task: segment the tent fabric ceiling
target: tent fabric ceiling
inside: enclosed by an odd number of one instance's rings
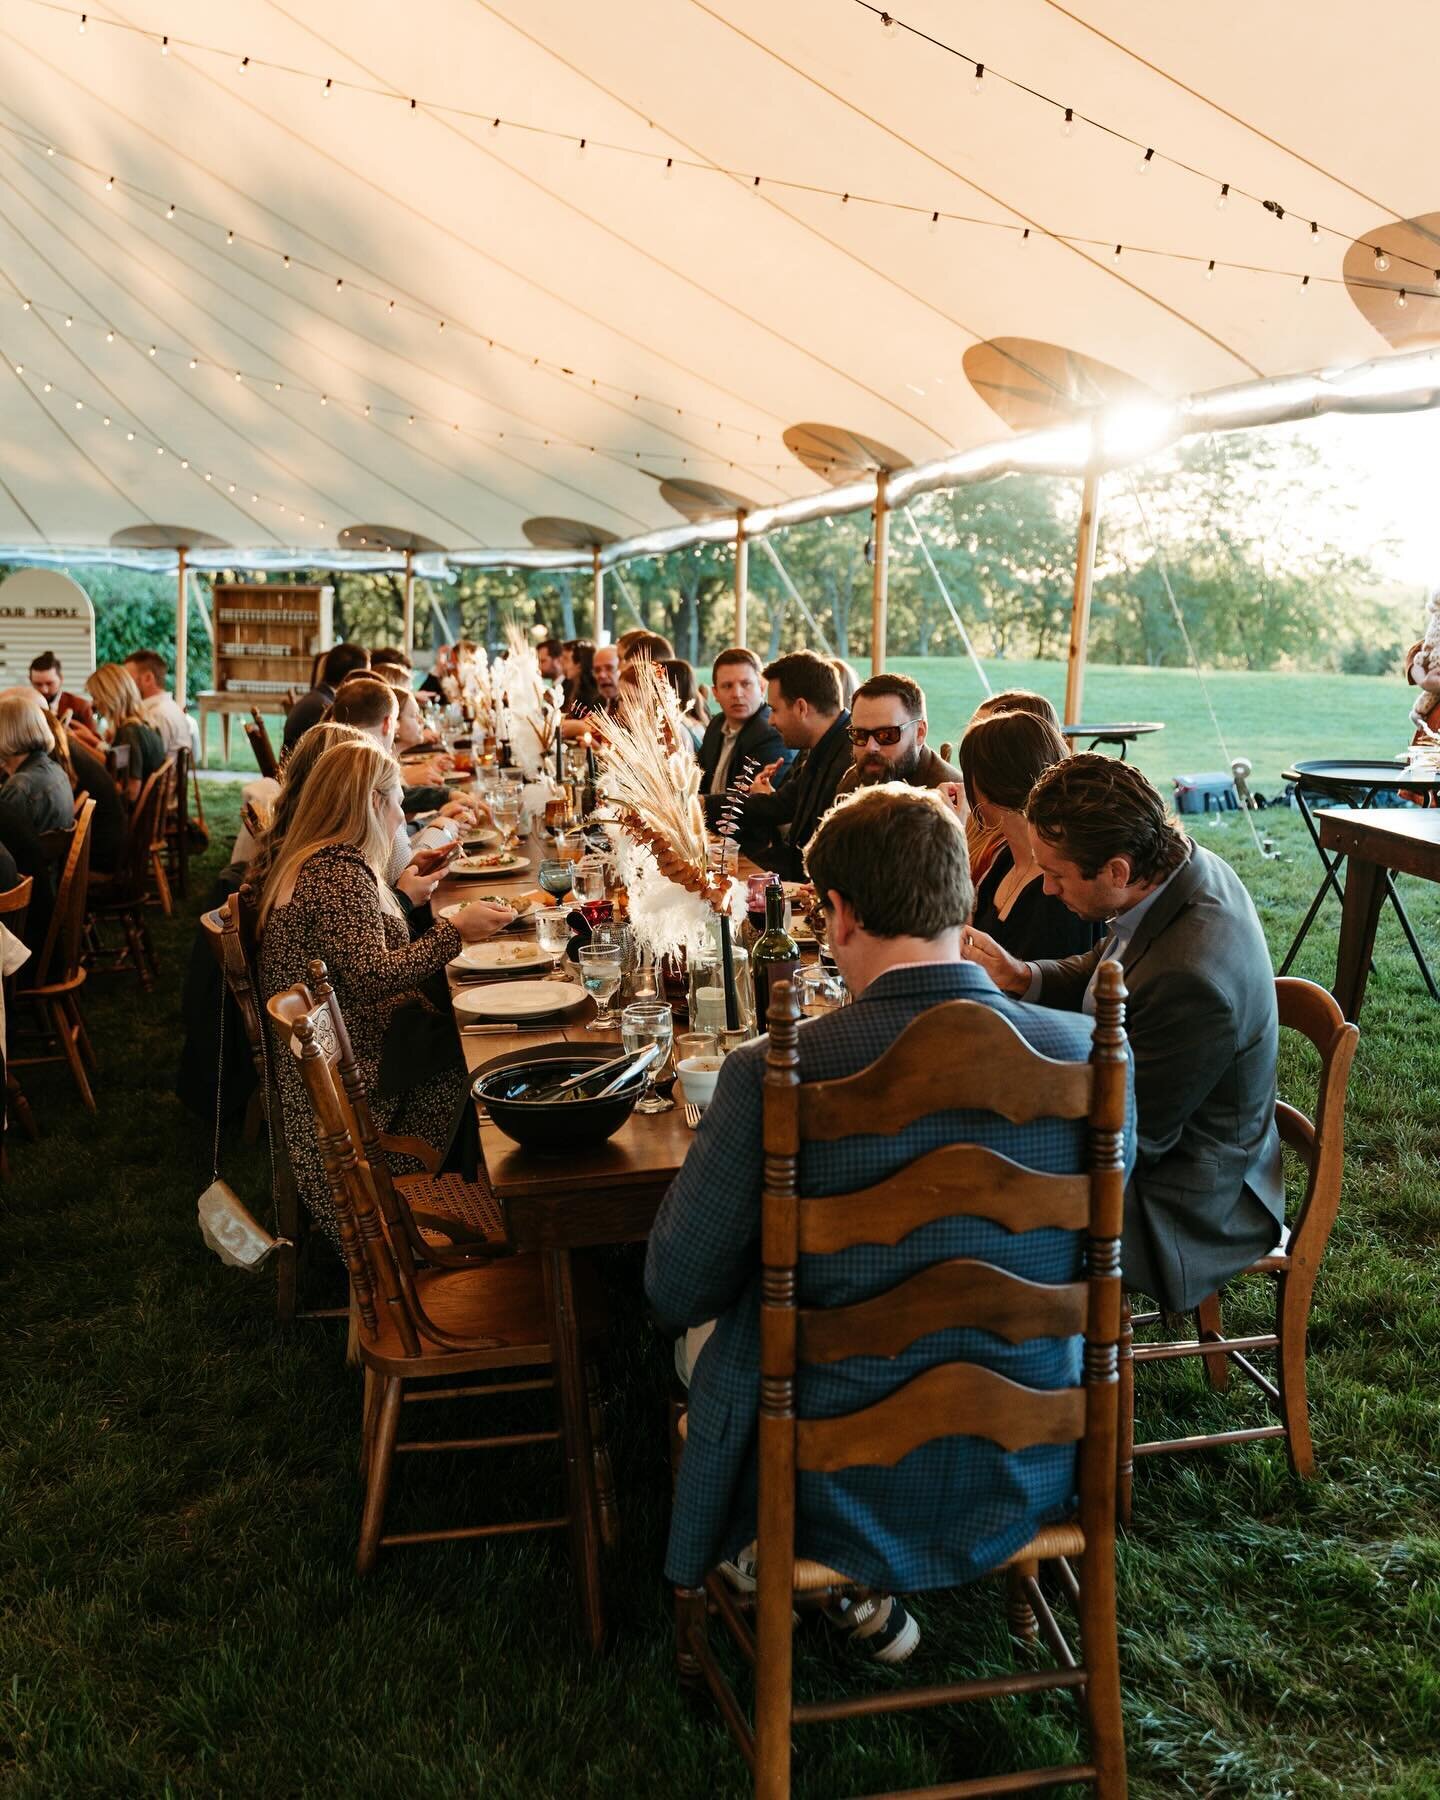
[[[1004,7],[897,0],[898,30],[852,0],[425,0],[419,9],[363,0],[130,0],[87,12],[47,0],[13,0],[0,21],[0,422],[0,542],[98,547],[125,530],[177,519],[243,551],[332,550],[344,525],[373,517],[455,552],[526,546],[526,520],[574,518],[624,540],[678,523],[662,482],[697,481],[772,505],[825,484],[786,447],[786,431],[817,419],[922,462],[1006,436],[992,401],[1004,345],[1038,346],[1023,374],[1101,364],[1162,399],[1320,367],[1343,367],[1440,340],[1428,119],[1440,14],[1423,0],[1358,15],[1341,0],[1157,8],[1140,0],[1014,0]],[[1374,270],[1374,244],[1394,249],[1389,272]]]

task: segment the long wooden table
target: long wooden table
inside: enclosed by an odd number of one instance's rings
[[[1322,848],[1346,859],[1341,925],[1333,993],[1347,1020],[1357,1021],[1363,1004],[1379,917],[1391,873],[1402,873],[1440,882],[1440,809],[1388,810],[1333,808],[1319,812],[1319,840]]]
[[[663,1195],[683,1161],[691,1139],[681,1104],[666,1114],[632,1115],[610,1141],[582,1154],[551,1158],[523,1149],[481,1115],[480,1138],[487,1174],[504,1213],[507,1235],[517,1250],[537,1252],[543,1261],[568,1488],[571,1544],[583,1630],[593,1650],[602,1647],[605,1625],[599,1562],[600,1539],[613,1537],[613,1520],[602,1508],[595,1475],[594,1447],[576,1307],[573,1256],[577,1249],[645,1240]],[[472,1075],[497,1058],[566,1041],[596,1049],[619,1049],[619,1033],[586,1031],[584,1021],[594,1013],[588,1006],[572,1023],[547,1029],[461,1037],[466,1064]],[[501,896],[535,887],[536,846],[528,846],[533,868],[519,877],[476,882],[449,879],[435,892],[436,907],[492,891]]]

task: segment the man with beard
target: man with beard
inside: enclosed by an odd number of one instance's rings
[[[857,688],[852,702],[849,734],[854,764],[841,781],[835,797],[839,800],[859,787],[897,781],[919,788],[934,789],[947,782],[958,782],[961,775],[926,745],[925,695],[917,682],[902,674],[885,673],[873,676]]]

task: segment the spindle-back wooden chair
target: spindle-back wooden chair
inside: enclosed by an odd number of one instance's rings
[[[33,876],[24,876],[13,888],[0,893],[0,921],[18,938],[23,939],[26,920],[34,886]],[[7,1059],[6,1072],[6,1099],[10,1110],[26,1136],[33,1141],[38,1139],[39,1131],[27,1098]],[[13,987],[13,979],[6,987]]]
[[[91,824],[96,802],[87,795],[77,812],[68,837],[49,925],[40,952],[19,972],[15,991],[17,1001],[33,1006],[45,1041],[56,1044],[56,1050],[10,1058],[13,1067],[65,1060],[85,1108],[94,1113],[96,1105],[87,1072],[98,1066],[79,1007],[78,996],[87,976],[83,961]]]
[[[159,968],[145,915],[153,869],[155,840],[162,833],[164,809],[174,770],[163,764],[147,778],[127,819],[125,843],[119,865],[112,873],[90,875],[88,897],[90,913],[97,925],[106,918],[117,922],[124,938],[123,946],[109,952],[96,934],[91,966],[100,967],[103,957],[113,971],[132,965],[145,992],[154,988]]]
[[[418,1266],[398,1212],[384,1182],[369,1179],[344,1085],[333,992],[323,999],[317,990],[328,985],[323,964],[311,964],[312,987],[297,985],[267,1003],[284,1054],[297,1053],[332,1199],[358,1327],[358,1351],[365,1375],[361,1462],[366,1491],[356,1565],[361,1573],[370,1572],[382,1547],[568,1528],[567,1515],[386,1535],[384,1520],[394,1456],[405,1451],[486,1449],[562,1441],[558,1427],[444,1441],[397,1442],[402,1404],[437,1398],[481,1398],[554,1387],[551,1374],[454,1385],[460,1377],[549,1368],[553,1362],[540,1260],[534,1256],[488,1256],[447,1268]],[[578,1267],[582,1335],[592,1342],[604,1335],[604,1312],[587,1265]],[[440,1379],[442,1388],[417,1385]]]
[[[1305,1175],[1304,1191],[1292,1225],[1284,1229],[1278,1247],[1242,1273],[1267,1277],[1273,1282],[1274,1324],[1271,1331],[1231,1339],[1224,1335],[1221,1295],[1211,1295],[1197,1308],[1194,1340],[1133,1342],[1133,1330],[1160,1325],[1163,1315],[1155,1310],[1126,1316],[1122,1324],[1120,1367],[1120,1462],[1116,1492],[1122,1521],[1131,1517],[1134,1458],[1283,1437],[1292,1473],[1304,1479],[1315,1475],[1315,1459],[1308,1411],[1307,1332],[1317,1274],[1339,1209],[1343,1183],[1344,1121],[1349,1076],[1360,1035],[1331,995],[1315,983],[1284,976],[1275,981],[1280,1025],[1310,1041],[1320,1058],[1314,1122],[1285,1101],[1276,1106],[1281,1141],[1299,1157]],[[1233,1364],[1279,1411],[1279,1423],[1135,1443],[1134,1364],[1203,1356],[1211,1387],[1226,1390]],[[1274,1350],[1277,1373],[1273,1381],[1252,1361],[1254,1354]]]
[[[772,998],[764,1103],[757,1573],[754,1633],[722,1575],[713,1572],[702,1589],[677,1590],[677,1653],[683,1678],[705,1682],[751,1767],[757,1796],[781,1800],[789,1795],[794,1726],[1056,1689],[1075,1693],[1088,1729],[1088,1762],[954,1781],[920,1792],[957,1797],[1089,1782],[1105,1800],[1127,1793],[1115,1606],[1115,1452],[1126,1073],[1123,981],[1118,963],[1106,962],[1096,978],[1096,1029],[1089,1063],[1059,1063],[1034,1051],[995,1011],[970,1001],[949,1002],[919,1015],[875,1064],[847,1079],[802,1084],[797,1049],[798,1001],[788,982]],[[792,1604],[796,1596],[860,1594],[843,1573],[796,1557],[798,1473],[895,1462],[935,1438],[959,1434],[989,1439],[1011,1453],[1038,1444],[1077,1445],[1079,1508],[1073,1520],[1044,1529],[1006,1561],[1011,1632],[1028,1641],[1040,1624],[1058,1659],[1056,1667],[811,1704],[792,1696]],[[1063,1284],[1032,1283],[979,1260],[957,1259],[930,1265],[879,1297],[836,1308],[797,1307],[797,1266],[803,1254],[831,1254],[860,1244],[895,1243],[918,1227],[954,1215],[979,1215],[1016,1231],[1051,1225],[1086,1233],[1085,1276]],[[877,1131],[894,1134],[925,1115],[953,1107],[995,1112],[1018,1124],[1048,1117],[1088,1122],[1088,1173],[1076,1176],[1033,1173],[977,1145],[947,1145],[859,1194],[799,1197],[802,1146]],[[1083,1384],[1054,1391],[1024,1387],[971,1362],[939,1363],[861,1412],[815,1418],[796,1417],[797,1365],[896,1354],[924,1335],[959,1325],[991,1332],[1012,1343],[1083,1333]],[[709,1646],[708,1620],[716,1614],[754,1668],[754,1731]],[[1040,1563],[1051,1561],[1080,1618],[1080,1655],[1073,1653],[1038,1582]]]
[[[251,708],[251,721],[244,723],[244,731],[253,753],[261,776],[272,779],[279,779],[279,764],[262,716],[258,708]]]

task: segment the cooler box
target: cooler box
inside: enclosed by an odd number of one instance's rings
[[[1232,774],[1228,771],[1181,774],[1173,778],[1176,812],[1183,815],[1218,811],[1239,810],[1239,799]]]

